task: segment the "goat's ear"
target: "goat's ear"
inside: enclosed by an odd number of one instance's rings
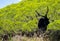
[[[50,22],[54,22],[54,20],[50,20]]]
[[[54,20],[51,21],[54,22]]]

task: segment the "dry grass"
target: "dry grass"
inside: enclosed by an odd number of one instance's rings
[[[46,33],[42,34],[39,35],[39,38],[35,32],[34,35],[32,37],[29,37],[25,35],[23,36],[19,34],[17,34],[14,36],[6,40],[6,41],[60,41],[60,30],[54,31],[51,30],[51,31],[47,31]],[[4,38],[0,39],[0,41],[3,41],[2,39]],[[4,41],[5,41],[5,40]]]
[[[17,36],[12,37],[11,41],[49,41],[49,38],[38,37],[34,36],[35,37],[29,37],[16,35]]]

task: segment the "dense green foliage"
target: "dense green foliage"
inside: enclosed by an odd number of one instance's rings
[[[55,21],[49,24],[48,29],[56,30],[60,30],[60,20],[55,20]]]
[[[59,14],[60,10],[60,0],[22,0],[22,1],[16,4],[14,4],[7,6],[4,8],[0,9],[0,33],[3,32],[4,34],[4,30],[5,31],[9,32],[14,31],[16,32],[20,30],[26,31],[26,30],[30,31],[36,28],[37,28],[38,20],[40,18],[42,17],[40,17],[36,18],[36,14],[35,10],[36,10],[43,15],[45,15],[47,8],[48,5],[49,9],[48,17],[50,20],[49,21],[51,22],[48,27],[48,29],[52,29],[56,28],[54,29],[58,28],[56,29],[60,29],[60,12]],[[58,20],[53,22],[51,20]],[[54,27],[54,28],[53,28],[53,27]]]

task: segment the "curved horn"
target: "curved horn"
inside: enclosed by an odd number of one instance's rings
[[[37,16],[42,16],[43,18],[43,15],[39,14],[36,9],[35,11],[37,14]]]
[[[47,10],[45,16],[46,18],[49,10],[48,6],[47,5]]]

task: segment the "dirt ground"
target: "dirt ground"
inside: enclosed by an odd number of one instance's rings
[[[42,37],[29,37],[16,35],[17,36],[12,37],[11,41],[49,41],[49,38],[45,39]]]

